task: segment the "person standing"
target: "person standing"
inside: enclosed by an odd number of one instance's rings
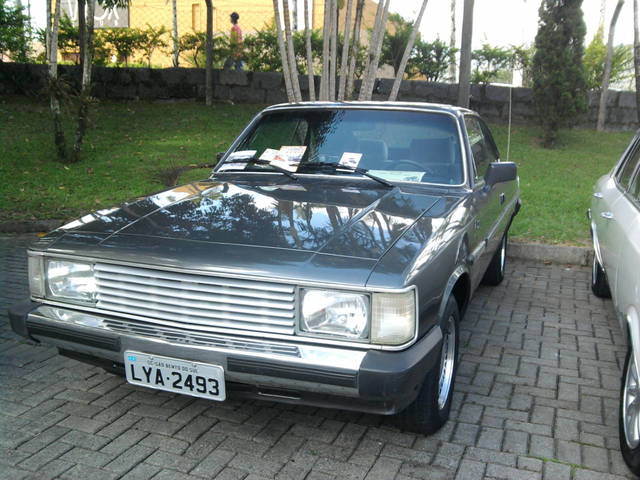
[[[236,71],[241,71],[243,67],[243,63],[242,59],[243,53],[243,40],[242,31],[238,23],[239,15],[236,11],[230,14],[230,19],[232,26],[230,32],[230,57],[225,61],[224,68],[226,70],[230,69],[233,65]]]

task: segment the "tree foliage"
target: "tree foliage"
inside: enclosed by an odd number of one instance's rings
[[[585,50],[583,62],[584,63],[586,83],[589,90],[601,89],[604,72],[607,48],[604,39],[604,35],[603,28],[599,28],[592,40]],[[633,77],[633,47],[630,45],[618,45],[614,47],[612,60],[610,80],[613,84],[626,81]]]
[[[535,53],[533,59],[532,74],[534,101],[544,134],[543,143],[545,147],[551,147],[556,143],[558,129],[576,119],[576,115],[586,109],[586,83],[583,63],[585,28],[581,6],[583,0],[544,0],[539,9],[539,27],[535,42]]]
[[[494,46],[484,43],[481,48],[472,52],[472,61],[473,69],[471,77],[471,82],[486,85],[498,79],[501,74],[513,66],[513,51],[508,48]]]
[[[437,38],[436,40],[432,42],[417,40],[407,67],[407,73],[410,78],[423,77],[428,81],[432,82],[436,82],[443,79],[450,64],[454,60],[457,49],[451,47]]]
[[[0,63],[4,54],[7,54],[13,61],[27,62],[32,52],[30,44],[32,31],[29,22],[29,18],[24,13],[24,7],[11,5],[5,0],[0,0]]]
[[[387,64],[392,66],[394,70],[394,76],[397,72],[404,52],[410,37],[412,29],[412,22],[405,19],[400,15],[396,13],[390,13],[388,17],[388,22],[391,26],[388,26],[384,36],[380,62],[383,64]],[[420,40],[419,35],[416,43]]]

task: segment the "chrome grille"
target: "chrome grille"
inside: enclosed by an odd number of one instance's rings
[[[215,347],[228,349],[246,353],[247,352],[294,357],[299,358],[301,355],[298,346],[239,338],[234,338],[190,330],[172,328],[130,320],[126,321],[112,318],[106,318],[102,321],[107,329],[124,334],[143,336],[167,341],[173,343],[209,347]]]
[[[146,317],[152,322],[200,330],[213,329],[225,329],[284,334],[294,334],[295,286],[285,284],[194,274],[189,274],[144,268],[99,263],[94,266],[97,285],[97,307],[104,310]]]

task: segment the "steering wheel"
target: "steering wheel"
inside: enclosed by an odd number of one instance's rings
[[[395,170],[401,170],[403,169],[397,167],[401,166],[399,165],[406,164],[417,169],[417,171],[423,171],[428,174],[430,175],[434,175],[434,171],[427,167],[416,162],[411,160],[403,159],[404,160],[399,160],[395,165]]]

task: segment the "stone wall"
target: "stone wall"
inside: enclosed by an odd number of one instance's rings
[[[96,67],[94,71],[94,95],[99,98],[119,100],[177,100],[181,99],[200,100],[204,98],[205,69],[185,68],[156,69]],[[240,72],[215,70],[213,76],[214,96],[216,100],[240,103],[274,104],[287,101],[282,74],[270,72]],[[46,81],[46,69],[45,65],[0,63],[0,94],[42,94]],[[471,85],[471,107],[491,122],[507,122],[509,115],[509,87]],[[419,81],[403,81],[398,100],[455,104],[458,85]],[[638,127],[634,92],[609,91],[608,102],[607,128],[630,130]],[[513,122],[522,124],[535,122],[532,93],[529,88],[512,88],[511,93]],[[595,128],[599,96],[596,91],[589,94],[589,110],[576,122],[583,127]],[[387,100],[393,79],[382,79],[377,81],[373,99],[378,100]],[[79,67],[62,65],[60,69],[61,74],[73,85],[79,85],[80,73]],[[308,82],[306,76],[300,76],[303,98],[308,98]],[[316,89],[320,80],[316,76]]]

